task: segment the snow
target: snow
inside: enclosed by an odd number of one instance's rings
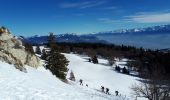
[[[70,62],[68,68],[73,71],[77,80],[75,81],[77,82],[71,82],[71,81],[67,84],[63,82],[58,79],[47,70],[43,67],[40,67],[37,69],[32,68],[26,65],[27,73],[22,72],[18,70],[12,65],[0,61],[0,100],[123,100],[126,94],[126,100],[131,100],[129,87],[135,82],[137,78],[115,72],[111,67],[100,64],[94,64],[87,62],[86,57],[78,56],[80,55],[70,54],[64,54]],[[109,88],[110,90],[111,95],[107,95],[99,91],[101,86],[102,85]],[[80,86],[78,82],[80,80],[78,79],[83,79],[83,83],[88,85],[89,87],[84,86]],[[120,97],[116,97],[114,93],[115,90],[117,90],[123,95]],[[104,63],[108,61],[100,59],[99,62]],[[68,76],[69,78],[69,72],[68,74],[67,78]]]
[[[44,46],[39,46],[42,53],[43,49],[49,49],[44,47]],[[37,46],[33,46],[34,53],[36,50]]]
[[[118,67],[122,68],[126,67],[127,69],[126,63],[127,65],[127,60],[123,59],[120,61],[115,62],[115,65],[120,66]]]
[[[65,55],[69,60],[70,61],[69,66],[68,66],[70,70],[72,70],[78,82],[79,79],[83,79],[84,83],[89,85],[89,87],[96,89],[100,89],[101,86],[103,86],[110,89],[110,93],[113,94],[115,94],[115,91],[118,90],[122,95],[127,96],[130,98],[131,96],[131,92],[130,87],[134,84],[139,82],[137,81],[139,78],[128,75],[123,74],[115,72],[113,67],[107,66],[107,61],[102,59],[99,59],[99,64],[95,64],[88,62],[87,57],[81,57],[77,55],[69,54],[65,54]],[[115,63],[117,64],[125,64],[126,59],[123,59],[123,61],[119,61]]]

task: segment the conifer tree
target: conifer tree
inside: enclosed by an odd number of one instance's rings
[[[40,46],[36,46],[36,51],[35,49],[36,54],[40,54],[39,55],[41,54]]]
[[[94,56],[92,59],[92,60],[94,64],[98,64],[98,61],[97,56]]]
[[[47,56],[48,56],[44,48],[42,51],[41,59],[46,60]]]
[[[70,79],[69,77],[70,80],[75,81],[75,77],[73,72],[71,70],[70,75]]]
[[[51,31],[49,34],[48,40],[48,44],[50,48],[54,45],[56,45],[56,42],[55,37]]]
[[[51,51],[48,57],[47,62],[46,68],[50,70],[55,76],[63,80],[67,79],[66,78],[66,74],[68,70],[67,68],[68,64],[68,60],[66,59],[64,55],[60,54],[56,49],[55,51]]]
[[[50,33],[49,40],[49,45],[51,50],[50,51],[48,55],[46,68],[50,70],[55,76],[62,80],[66,80],[66,76],[68,69],[67,70],[68,62],[69,62],[65,57],[63,54],[60,54],[57,48],[56,42],[54,37],[52,33]]]

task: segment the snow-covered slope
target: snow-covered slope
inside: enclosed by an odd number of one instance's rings
[[[59,80],[48,71],[41,67],[42,68],[38,68],[38,70],[34,69],[35,68],[27,67],[27,69],[28,73],[20,72],[22,71],[17,70],[11,65],[1,62],[0,63],[0,100],[110,100],[119,98],[118,97],[110,96],[106,95],[89,88],[83,87],[80,86],[75,83],[74,83],[71,85],[64,83]]]
[[[66,57],[70,60],[69,69],[72,70],[75,75],[76,79],[83,79],[84,83],[90,85],[88,86],[94,89],[100,90],[100,87],[103,86],[110,89],[110,93],[113,94],[115,94],[115,92],[117,89],[122,96],[126,96],[127,98],[131,98],[131,92],[130,87],[134,84],[139,82],[137,81],[139,78],[123,74],[115,72],[113,67],[107,66],[107,61],[102,59],[99,59],[99,64],[95,64],[91,63],[88,62],[87,57],[82,57],[75,55],[69,54],[65,54]],[[117,62],[117,64],[124,64],[124,62]]]
[[[42,67],[40,67],[37,69],[31,68],[33,67],[26,66],[27,70],[27,73],[22,72],[16,69],[13,66],[3,62],[0,62],[0,100],[123,100],[123,99],[125,95],[127,96],[125,100],[128,98],[130,98],[127,100],[131,100],[129,87],[132,83],[137,82],[134,77],[117,73],[111,68],[107,66],[101,65],[96,65],[88,62],[82,57],[72,54],[65,54],[65,55],[70,62],[68,68],[74,72],[76,78],[76,82],[70,82],[70,84],[67,84],[62,82],[53,75],[47,70]],[[107,95],[101,92],[100,91],[100,86],[102,85],[109,88],[112,95]],[[79,79],[83,79],[84,83],[89,85],[89,87],[84,86],[80,86],[78,82]],[[114,96],[114,91],[117,90],[123,95],[122,97],[118,97]],[[103,63],[107,63],[106,62],[105,60],[99,60],[99,62]],[[68,76],[69,78],[69,74],[68,72]]]

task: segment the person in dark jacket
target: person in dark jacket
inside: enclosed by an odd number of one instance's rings
[[[86,84],[86,87],[88,87],[88,84]]]
[[[81,79],[79,81],[81,86],[82,84],[83,86],[83,80]]]
[[[118,96],[119,92],[117,91],[115,91],[116,96]]]
[[[106,88],[106,94],[109,94],[109,88]]]
[[[103,93],[104,91],[104,86],[101,86],[101,89]]]

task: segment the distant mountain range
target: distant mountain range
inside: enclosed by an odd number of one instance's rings
[[[103,40],[99,40],[96,36],[87,35],[83,35],[69,34],[62,34],[58,35],[55,35],[57,43],[58,42],[65,42],[69,43],[67,42],[74,43],[107,43],[107,42]],[[40,44],[47,43],[48,39],[48,36],[36,36],[38,35],[26,38],[25,39],[27,42],[31,42],[33,44]]]
[[[60,42],[68,42],[77,43],[81,42],[88,43],[111,43],[121,45],[121,44],[147,48],[155,49],[159,49],[170,48],[170,25],[159,25],[161,26],[156,26],[144,28],[125,29],[112,31],[100,32],[97,33],[80,35],[73,34],[66,33],[68,34],[55,35],[57,41]],[[48,36],[36,36],[38,35],[26,38],[24,38],[28,41],[35,44],[40,44],[47,43],[47,40]]]
[[[113,35],[112,34],[116,35],[125,34],[136,34],[140,35],[149,34],[170,34],[170,25],[159,25],[161,26],[156,26],[143,28],[139,28],[127,29],[123,29],[112,31],[99,32],[92,35],[98,36],[99,35],[111,35],[109,34]]]

